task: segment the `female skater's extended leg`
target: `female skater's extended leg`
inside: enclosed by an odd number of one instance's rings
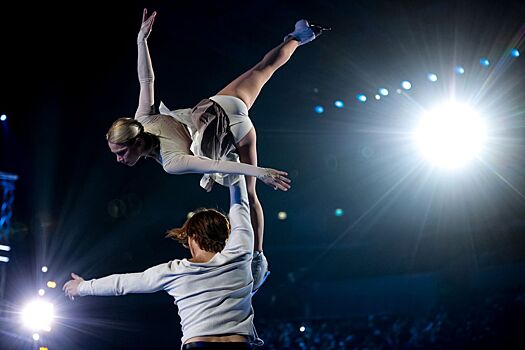
[[[313,40],[325,31],[331,29],[309,23],[305,19],[298,21],[295,25],[295,30],[286,36],[283,42],[271,50],[253,67],[230,83],[217,94],[220,95],[227,95],[237,97],[244,101],[249,110],[258,96],[262,88],[276,71],[290,59],[298,46],[305,44]]]
[[[290,38],[267,53],[260,62],[237,78],[216,94],[219,95],[227,95],[237,97],[244,101],[249,110],[258,96],[262,88],[275,72],[278,69],[288,61],[299,45],[298,41]]]

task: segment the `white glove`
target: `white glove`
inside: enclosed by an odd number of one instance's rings
[[[137,44],[141,43],[146,41],[149,36],[151,32],[154,21],[157,14],[155,10],[148,18],[147,15],[147,9],[145,8],[143,12],[143,15],[141,27],[137,38]]]

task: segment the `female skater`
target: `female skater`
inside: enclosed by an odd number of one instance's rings
[[[287,191],[291,186],[286,172],[257,166],[256,133],[248,113],[264,85],[278,68],[287,62],[298,46],[313,40],[327,28],[310,24],[305,20],[298,21],[293,32],[287,35],[282,43],[267,53],[259,63],[237,78],[212,97],[204,99],[193,108],[170,111],[162,102],[159,107],[160,114],[154,112],[154,74],[147,43],[156,15],[154,11],[148,18],[147,9],[144,9],[142,23],[137,39],[138,51],[138,76],[140,84],[139,104],[134,118],[121,118],[115,121],[107,133],[107,139],[110,150],[115,154],[118,162],[131,166],[135,165],[141,157],[151,157],[162,165],[164,170],[171,174],[202,173],[201,186],[210,192],[214,181],[228,187],[238,181],[239,175],[246,175],[246,179],[251,213],[251,220],[255,233],[253,266],[254,276],[254,291],[258,290],[268,273],[267,262],[262,252],[263,248],[264,217],[263,210],[256,193],[256,178],[277,190]]]

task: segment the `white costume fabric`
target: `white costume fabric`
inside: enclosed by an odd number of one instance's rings
[[[248,114],[248,109],[244,102],[238,98],[233,96],[217,95],[208,98],[215,102],[225,111],[229,121],[229,127],[234,139],[235,145],[245,137],[253,126],[253,124]],[[197,129],[192,121],[192,109],[169,110],[161,101],[158,111],[162,114],[171,116],[186,126],[191,136],[192,141],[190,147],[192,154],[203,159],[210,159],[202,152],[201,145],[203,136],[201,132]],[[210,191],[213,181],[225,186],[228,186],[237,182],[239,177],[237,174],[227,173],[215,173],[211,174],[205,174],[200,181],[200,186]],[[239,162],[239,158],[236,152],[233,150],[216,159],[223,161]]]
[[[267,174],[267,169],[239,162],[238,155],[234,152],[229,153],[217,161],[200,154],[200,138],[193,125],[185,125],[180,121],[187,117],[184,113],[185,109],[172,111],[166,110],[164,105],[160,105],[164,113],[159,114],[139,116],[134,118],[143,125],[145,131],[157,136],[160,142],[160,154],[156,159],[163,167],[165,171],[172,174],[199,173],[205,174],[200,185],[207,190],[211,189],[209,183],[209,178],[223,185],[228,186],[237,182],[240,175],[245,175],[258,177]],[[242,130],[244,126],[238,129]]]

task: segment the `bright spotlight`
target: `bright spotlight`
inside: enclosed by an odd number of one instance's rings
[[[366,102],[367,100],[367,96],[365,94],[359,93],[361,94],[357,94],[356,97],[358,101],[362,102]]]
[[[380,88],[378,91],[380,95],[385,96],[387,96],[389,94],[389,90],[385,88]]]
[[[465,69],[461,66],[456,66],[455,70],[456,74],[463,75],[465,73]]]
[[[429,73],[427,76],[427,79],[432,82],[436,82],[438,79],[437,75],[433,73]]]
[[[484,124],[477,112],[467,105],[455,103],[449,103],[431,111],[425,113],[422,117],[415,134],[415,139],[423,155],[431,162],[437,166],[450,169],[459,167],[478,155],[482,148],[486,137],[486,129]]]
[[[380,100],[381,99],[381,95],[377,94],[374,96],[376,100]]]
[[[42,266],[41,270],[44,274],[45,273],[48,271],[48,267],[46,266]]]
[[[485,67],[488,67],[490,64],[490,62],[488,58],[484,57],[480,59],[480,64]]]
[[[38,333],[34,333],[32,336],[32,337],[34,341],[38,341],[40,339],[40,335]]]
[[[307,329],[303,326],[300,326],[299,331],[301,332],[303,332]]]
[[[341,100],[336,100],[334,103],[335,107],[340,108],[344,107],[344,102]]]
[[[30,329],[36,331],[50,329],[54,316],[54,306],[50,303],[40,299],[31,302],[23,309],[22,314],[22,321],[25,326]]]
[[[517,48],[513,48],[511,51],[511,56],[514,57],[518,57],[520,56],[520,52]]]
[[[339,217],[344,215],[344,210],[340,208],[336,208],[334,212],[335,216],[338,216]]]
[[[39,289],[38,292],[39,297],[40,296],[44,296],[45,294],[45,290],[43,289]]]
[[[7,115],[6,114],[2,114],[0,117],[0,118],[1,121],[5,121],[7,119]]]
[[[0,250],[6,251],[10,251],[11,249],[11,247],[9,246],[0,244]]]
[[[319,114],[322,114],[324,111],[324,107],[320,105],[318,105],[314,107],[314,111]]]
[[[287,218],[287,213],[283,211],[282,211],[278,213],[278,219],[281,220],[286,220]]]
[[[406,80],[401,83],[401,87],[406,90],[408,90],[412,88],[412,86],[411,82]]]
[[[47,287],[52,289],[56,288],[57,285],[55,281],[48,281],[47,283]]]

